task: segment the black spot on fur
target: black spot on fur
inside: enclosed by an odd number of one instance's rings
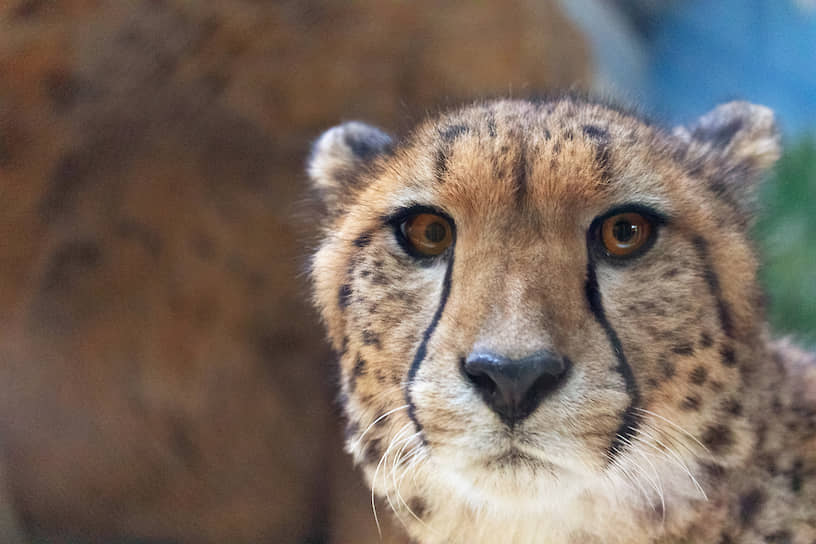
[[[610,152],[609,147],[604,143],[596,143],[595,161],[601,171],[601,177],[604,182],[607,182],[612,179]]]
[[[665,379],[670,379],[674,377],[676,369],[675,365],[665,354],[660,357],[658,361],[658,365]]]
[[[724,366],[729,367],[733,367],[737,364],[734,350],[727,346],[722,346],[720,350],[720,356],[721,362]]]
[[[765,500],[765,496],[760,489],[755,489],[739,497],[739,516],[742,526],[750,524],[761,510]]]
[[[381,346],[380,336],[376,333],[368,329],[364,329],[361,334],[362,334],[362,339],[364,344],[373,346],[380,350]]]
[[[435,163],[435,177],[438,182],[442,182],[444,177],[448,170],[448,151],[446,147],[445,149],[441,149],[436,152]]]
[[[595,161],[601,171],[602,179],[607,182],[612,178],[611,168],[611,163],[609,143],[609,134],[607,130],[595,125],[584,125],[582,128],[583,133],[592,140],[595,147]]]
[[[451,125],[440,130],[439,132],[440,136],[446,143],[450,143],[456,140],[460,136],[465,133],[469,132],[470,128],[468,126],[460,124]]]
[[[679,344],[672,347],[672,352],[679,355],[686,356],[690,356],[694,354],[694,347],[690,344]]]
[[[374,464],[378,463],[381,458],[383,453],[381,440],[378,438],[374,438],[367,443],[364,451],[364,455],[365,461],[369,464]]]
[[[487,128],[489,137],[494,138],[497,136],[497,131],[496,127],[495,116],[493,112],[490,112],[487,119]]]
[[[428,508],[426,502],[422,498],[418,497],[414,497],[408,500],[408,506],[411,511],[420,519],[425,519],[428,513]]]
[[[701,366],[697,366],[689,375],[689,380],[692,384],[699,385],[704,384],[707,379],[708,371],[705,367]]]
[[[357,237],[353,242],[353,245],[361,249],[367,247],[371,242],[373,238],[373,233],[369,232],[366,232]]]
[[[723,407],[728,414],[735,416],[741,416],[743,408],[741,403],[737,399],[731,398],[723,402]]]
[[[676,268],[672,268],[667,271],[663,274],[663,277],[667,279],[675,277],[679,272],[680,271]]]
[[[688,411],[698,411],[700,407],[701,401],[699,396],[695,395],[691,395],[684,398],[681,404],[681,408]]]
[[[590,138],[596,140],[608,141],[609,137],[609,134],[607,130],[603,128],[596,125],[583,125],[582,128],[583,133]]]
[[[390,282],[388,276],[379,270],[376,270],[371,277],[371,283],[377,285],[386,285]]]
[[[702,467],[705,472],[707,476],[707,480],[712,483],[717,482],[721,480],[725,477],[726,472],[725,468],[721,465],[714,463],[703,463]]]
[[[707,428],[703,434],[702,439],[703,443],[708,447],[711,453],[718,454],[727,452],[733,444],[734,439],[732,430],[724,424],[716,424]]]
[[[710,348],[713,344],[713,340],[711,335],[707,332],[703,331],[700,336],[699,344],[701,348]]]
[[[354,366],[348,380],[348,387],[349,393],[353,393],[355,391],[358,378],[363,375],[368,371],[366,370],[367,362],[358,354],[356,358]]]
[[[352,294],[352,290],[350,284],[344,284],[340,286],[338,294],[338,303],[341,310],[345,310],[349,305]]]
[[[43,290],[51,290],[67,288],[74,277],[84,274],[99,265],[102,257],[102,251],[97,242],[92,240],[75,240],[64,244],[54,252],[50,260],[42,285]]]

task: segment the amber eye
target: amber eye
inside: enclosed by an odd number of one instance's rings
[[[410,216],[400,224],[400,230],[410,248],[421,256],[436,256],[441,254],[451,245],[453,237],[451,224],[447,219],[439,215],[431,213],[419,213]]]
[[[627,212],[610,216],[603,221],[600,231],[601,240],[606,251],[613,257],[624,257],[632,255],[647,244],[652,237],[654,230],[652,221],[640,213],[632,212]]]

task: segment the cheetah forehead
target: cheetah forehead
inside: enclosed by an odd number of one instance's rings
[[[478,103],[426,120],[406,138],[393,140],[380,130],[354,121],[329,130],[315,145],[309,167],[310,176],[323,195],[332,219],[366,212],[354,208],[361,203],[372,218],[386,210],[419,202],[454,207],[482,217],[497,213],[538,211],[542,217],[555,208],[568,215],[615,201],[632,201],[669,206],[691,200],[692,209],[708,208],[702,201],[715,199],[724,206],[715,213],[734,216],[734,224],[747,226],[752,215],[756,184],[778,155],[779,145],[772,114],[764,107],[735,102],[716,109],[690,126],[667,131],[626,110],[573,97],[545,101],[503,100]]]

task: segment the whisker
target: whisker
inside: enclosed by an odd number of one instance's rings
[[[685,429],[665,417],[648,410],[638,407],[635,408],[635,409],[658,418],[664,421],[672,426],[690,438],[695,442],[707,452],[710,453],[709,449],[692,434]]]
[[[406,501],[405,501],[400,492],[400,488],[404,477],[397,482],[395,478],[394,479],[395,491],[397,495],[398,500],[402,503],[407,511],[419,522],[424,525],[425,525],[424,521],[412,510]],[[422,433],[418,432],[409,436],[405,441],[406,443],[400,451],[400,455],[410,441],[419,436]],[[400,463],[402,463],[404,459],[400,459]]]
[[[645,431],[639,431],[653,440],[664,449],[662,450],[650,442],[644,441],[642,442],[652,448],[670,461],[674,462],[690,479],[705,500],[708,501],[707,495],[702,487],[687,465],[679,455],[673,449],[662,442],[656,437],[651,436],[645,433]]]
[[[629,469],[622,465],[618,458],[612,456],[609,452],[605,452],[605,454],[613,466],[617,468],[625,478],[623,479],[627,481],[639,490],[644,499],[647,504],[651,504],[646,491],[637,479],[633,477],[633,476]]]
[[[371,493],[371,504],[380,539],[382,539],[382,533],[381,528],[376,510],[375,492],[377,479],[378,475],[383,463],[387,461],[388,455],[392,448],[394,443],[394,439],[393,437],[388,446],[381,457],[376,468],[372,478]],[[388,486],[384,485],[385,497],[393,512],[394,508],[388,492]],[[411,423],[409,422],[408,424],[404,425],[402,429],[408,427]],[[398,519],[400,515],[396,514]]]
[[[639,474],[643,476],[655,490],[661,498],[661,502],[663,502],[662,492],[658,488],[656,484],[639,465],[634,465],[634,468],[640,469]],[[619,439],[630,447],[631,452],[639,454],[643,457],[642,453],[635,446],[628,438],[618,435]],[[646,496],[647,502],[652,508],[655,512],[657,510],[650,497]]]
[[[403,434],[410,431],[411,421],[401,427],[391,440],[384,454],[385,467],[387,467],[389,454],[401,443]],[[402,526],[407,528],[392,500],[390,490],[388,483],[388,475],[384,473],[384,488],[387,502],[389,506]]]
[[[654,465],[649,458],[649,454],[642,450],[633,446],[633,451],[643,458],[649,465],[651,469],[655,479],[654,485],[655,489],[658,494],[661,501],[662,521],[665,524],[666,510],[666,505],[664,489],[659,473]],[[638,443],[644,443],[644,441],[639,437],[637,437]]]
[[[357,448],[361,443],[363,439],[372,428],[379,422],[385,418],[399,411],[408,409],[409,405],[405,404],[403,405],[388,411],[376,418],[364,431],[353,443],[349,446],[352,450]]]

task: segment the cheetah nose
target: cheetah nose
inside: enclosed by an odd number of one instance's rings
[[[513,359],[487,352],[473,352],[462,363],[464,373],[479,392],[487,405],[509,426],[529,416],[546,396],[556,390],[568,374],[569,360],[548,350],[543,350],[520,359]]]

